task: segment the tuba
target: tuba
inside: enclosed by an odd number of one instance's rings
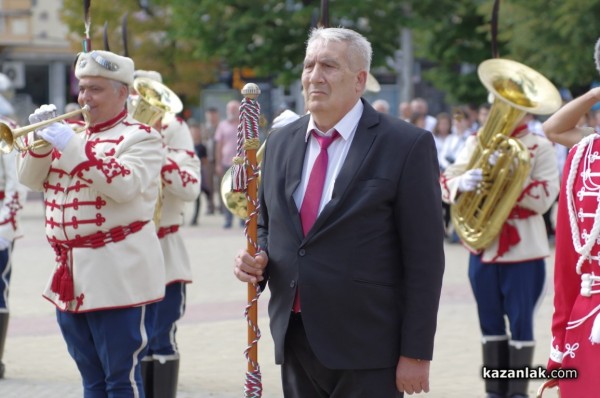
[[[129,112],[133,118],[144,124],[151,126],[155,126],[157,122],[164,120],[166,115],[174,115],[182,111],[183,105],[178,96],[170,89],[165,85],[153,79],[144,77],[139,77],[134,79],[133,86],[139,96],[135,98],[131,98],[129,104]],[[159,228],[162,209],[163,192],[162,191],[162,179],[159,184],[159,190],[153,218],[156,228]]]
[[[540,73],[520,63],[505,59],[489,59],[479,65],[478,74],[481,81],[494,98],[487,120],[477,135],[478,144],[468,164],[467,169],[481,168],[483,172],[483,179],[476,191],[461,193],[451,208],[451,219],[457,233],[463,242],[475,250],[481,250],[489,246],[498,235],[522,191],[524,182],[531,168],[529,152],[519,140],[509,137],[525,113],[540,115],[551,114],[561,106],[561,97],[555,86]],[[496,151],[501,152],[494,166],[489,164],[489,158]]]
[[[134,79],[133,86],[139,97],[132,99],[130,103],[131,106],[130,113],[133,118],[147,125],[153,126],[167,114],[174,115],[182,111],[183,105],[178,96],[170,89],[165,85],[155,80],[144,77],[139,77]]]

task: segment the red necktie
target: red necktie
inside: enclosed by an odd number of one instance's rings
[[[339,133],[335,129],[331,136],[324,136],[317,134],[313,129],[312,135],[318,142],[321,149],[313,165],[303,200],[300,210],[300,214],[303,231],[305,236],[314,224],[318,214],[326,176],[328,164],[328,146],[339,137]],[[293,311],[296,313],[300,312],[300,302],[297,288],[293,306]]]

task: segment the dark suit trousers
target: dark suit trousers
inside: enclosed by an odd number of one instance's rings
[[[281,369],[283,388],[285,398],[400,398],[404,395],[397,391],[395,381],[395,368],[351,370],[343,369],[339,370],[326,368],[317,358],[309,345],[302,322],[301,315],[297,314],[292,314],[285,341],[285,359]]]

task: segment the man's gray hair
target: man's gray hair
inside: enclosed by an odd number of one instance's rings
[[[370,42],[363,36],[359,33],[349,29],[343,28],[321,28],[314,28],[310,33],[307,43],[307,50],[315,41],[334,41],[347,43],[350,57],[349,62],[351,68],[364,69],[369,73],[372,56],[372,48]],[[355,65],[355,61],[359,63],[359,65]]]

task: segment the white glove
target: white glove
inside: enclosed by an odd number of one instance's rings
[[[32,124],[47,120],[56,117],[56,106],[52,104],[44,105],[36,109],[34,113],[29,115],[29,120],[30,124]]]
[[[462,175],[458,179],[458,190],[462,192],[468,192],[473,191],[477,188],[478,184],[482,181],[483,177],[482,169],[478,168],[474,169],[468,170]]]
[[[495,166],[501,154],[501,152],[500,150],[496,150],[490,155],[488,159],[488,162],[491,166]]]
[[[63,151],[73,136],[75,135],[74,130],[65,124],[56,122],[40,130],[39,133],[40,137],[49,143],[54,147],[60,151]]]
[[[9,248],[11,244],[11,241],[6,239],[2,237],[0,237],[0,251],[1,251],[5,250]]]

